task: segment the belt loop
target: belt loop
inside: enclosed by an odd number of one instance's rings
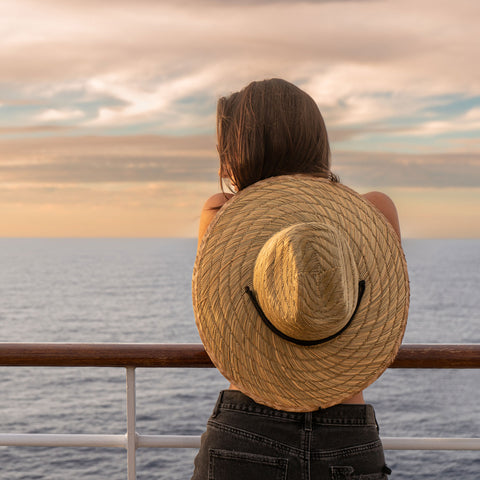
[[[219,394],[213,411],[211,416],[214,418],[218,415],[223,398],[223,395],[224,391],[222,390]]]
[[[312,430],[312,412],[306,412],[305,415],[304,419],[305,423],[305,431],[311,432]]]
[[[381,432],[380,431],[379,425],[377,420],[376,417],[375,411],[374,411],[372,407],[373,413],[373,417],[376,427],[377,433]]]

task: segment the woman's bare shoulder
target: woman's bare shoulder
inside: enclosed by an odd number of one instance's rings
[[[216,209],[222,208],[220,207],[234,195],[231,193],[225,193],[221,192],[215,194],[208,198],[203,207],[202,211]]]
[[[200,244],[202,238],[211,222],[220,208],[234,195],[230,193],[225,193],[221,192],[213,195],[207,199],[202,209],[200,217],[199,231],[198,240],[198,244]]]
[[[400,228],[398,215],[396,207],[394,203],[391,198],[387,195],[381,192],[375,191],[371,191],[361,196],[371,203],[379,210],[380,210],[387,219],[394,229],[400,238]]]

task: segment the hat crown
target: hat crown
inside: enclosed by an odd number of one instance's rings
[[[309,341],[324,338],[334,334],[346,325],[354,312],[357,303],[359,274],[352,252],[343,235],[333,226],[316,222],[295,224],[278,232],[267,241],[259,252],[254,268],[253,285],[259,303],[268,320],[281,332],[296,339]]]

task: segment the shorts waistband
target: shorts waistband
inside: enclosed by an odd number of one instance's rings
[[[221,410],[236,411],[241,411],[255,414],[304,422],[306,417],[311,418],[312,423],[342,424],[357,425],[377,425],[373,406],[369,404],[340,404],[324,409],[319,409],[312,412],[290,412],[282,410],[278,410],[258,403],[246,395],[239,391],[233,390],[224,390],[220,392],[213,414],[214,418]]]

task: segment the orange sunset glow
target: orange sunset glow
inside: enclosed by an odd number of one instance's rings
[[[22,0],[0,3],[0,210],[2,214],[1,237],[194,237],[197,233],[199,213],[206,198],[219,190],[215,132],[216,99],[261,78],[282,77],[312,94],[324,116],[332,145],[332,170],[340,175],[341,181],[361,192],[378,189],[390,195],[397,205],[405,238],[480,237],[480,67],[477,61],[479,3],[463,0],[454,3],[430,0],[395,2],[359,1],[262,2],[206,0],[178,2],[150,1],[106,3],[50,0],[40,2]]]

